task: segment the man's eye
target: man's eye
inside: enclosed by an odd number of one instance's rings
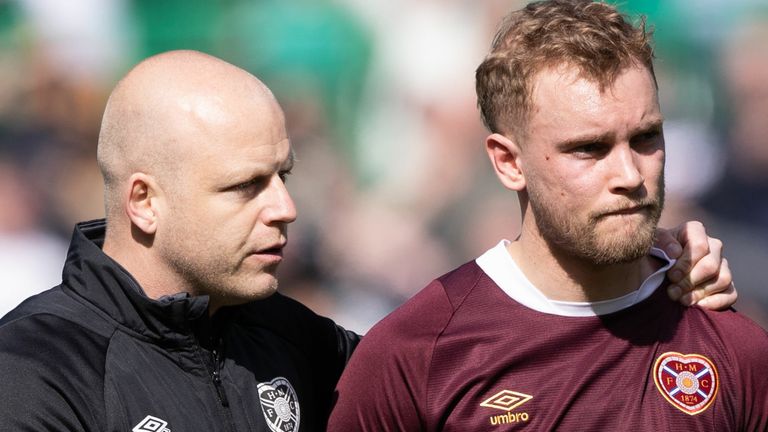
[[[598,155],[606,151],[606,146],[600,143],[589,143],[587,144],[580,145],[571,149],[571,153],[574,153],[578,155],[583,155],[587,156],[592,155]]]
[[[246,192],[250,191],[259,186],[262,182],[262,178],[255,178],[245,182],[231,186],[228,190],[235,192]]]
[[[249,189],[253,187],[256,183],[255,181],[249,181],[234,186],[233,185],[232,190],[239,191],[244,191]]]
[[[292,173],[292,171],[291,170],[287,170],[279,173],[279,176],[281,180],[284,184],[287,180],[287,177],[291,175]]]
[[[579,147],[575,150],[585,152],[593,152],[598,150],[599,146],[596,144],[586,144],[588,145],[583,145]]]
[[[652,130],[639,134],[632,139],[631,145],[637,149],[646,148],[655,148],[661,142],[662,134],[660,130]]]
[[[661,133],[657,130],[652,130],[654,131],[648,131],[640,134],[635,137],[634,141],[637,141],[642,142],[652,140],[657,138],[660,134]]]

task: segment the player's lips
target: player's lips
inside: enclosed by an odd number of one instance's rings
[[[648,205],[637,205],[634,206],[618,209],[603,213],[602,216],[609,216],[618,215],[616,216],[625,215],[633,215],[642,212],[647,211],[650,206]]]
[[[250,253],[251,256],[257,256],[264,259],[271,260],[281,260],[283,256],[283,250],[287,243],[286,241],[282,241],[277,243],[260,248],[255,250]]]

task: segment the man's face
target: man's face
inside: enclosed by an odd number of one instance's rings
[[[187,101],[190,121],[183,123],[179,136],[190,141],[187,147],[192,150],[181,156],[175,171],[178,176],[166,190],[169,210],[158,231],[155,241],[170,270],[182,279],[192,293],[210,295],[212,308],[230,304],[237,304],[271,295],[277,288],[276,270],[282,259],[282,251],[287,239],[287,225],[296,219],[295,206],[283,182],[294,164],[291,149],[286,133],[282,113],[276,103],[231,104],[214,101]]]
[[[532,95],[534,104],[526,135],[521,143],[521,162],[531,209],[535,222],[534,228],[555,252],[577,257],[592,264],[603,265],[630,262],[647,254],[653,240],[653,234],[663,206],[664,192],[663,170],[664,162],[664,141],[662,131],[662,117],[653,80],[646,68],[634,67],[624,70],[610,87],[601,92],[598,84],[579,77],[575,68],[564,67],[544,70],[536,76]]]

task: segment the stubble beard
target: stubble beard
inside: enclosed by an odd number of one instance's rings
[[[243,262],[244,258],[236,262],[228,258],[223,250],[206,250],[199,245],[189,244],[187,236],[174,234],[171,243],[165,246],[163,253],[163,258],[168,264],[171,270],[180,276],[190,290],[192,295],[207,295],[214,301],[223,305],[239,304],[254,300],[265,298],[276,292],[278,283],[276,275],[276,268],[271,267],[256,269],[246,267]],[[272,279],[265,283],[262,278],[268,278]]]
[[[633,262],[648,254],[654,240],[655,231],[663,209],[664,199],[664,182],[662,177],[659,183],[657,196],[627,202],[626,207],[638,205],[647,206],[647,217],[634,230],[618,229],[609,233],[599,233],[599,226],[603,221],[606,213],[616,209],[605,209],[590,213],[584,221],[574,219],[574,215],[569,214],[541,196],[536,189],[528,188],[529,201],[540,235],[554,252],[580,259],[594,266],[606,266]]]
[[[226,244],[216,244],[216,238],[206,241],[211,232],[192,229],[198,222],[191,219],[183,204],[188,198],[184,196],[183,189],[176,189],[174,191],[181,205],[174,201],[171,206],[177,216],[172,226],[167,227],[164,242],[157,244],[159,256],[171,272],[175,273],[186,286],[178,288],[187,291],[193,296],[208,295],[212,301],[227,305],[239,304],[268,297],[277,291],[276,265],[259,268],[249,268],[244,262],[247,257],[239,251],[228,252]]]

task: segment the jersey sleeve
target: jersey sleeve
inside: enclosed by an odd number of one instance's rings
[[[733,334],[738,335],[736,342],[731,344],[735,353],[735,361],[738,365],[741,384],[741,406],[736,409],[743,414],[742,425],[738,430],[753,431],[768,431],[768,332],[761,328],[745,317],[741,316],[739,320],[730,321],[733,327]]]
[[[450,318],[451,312],[450,304],[440,284],[434,282],[371,329],[363,339],[343,374],[335,393],[335,403],[329,422],[328,431],[377,431],[412,431],[427,430],[429,422],[427,407],[429,368],[433,350],[440,333]]]

